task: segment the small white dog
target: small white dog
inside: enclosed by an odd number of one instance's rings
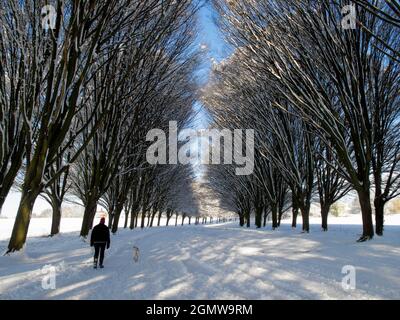
[[[138,247],[134,246],[133,249],[133,260],[137,263],[139,261],[140,251]]]

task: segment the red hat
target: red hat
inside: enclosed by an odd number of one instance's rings
[[[101,225],[102,224],[105,224],[105,219],[103,216],[100,220]]]

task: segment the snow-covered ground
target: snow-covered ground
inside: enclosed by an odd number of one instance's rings
[[[28,237],[45,237],[49,235],[51,231],[51,218],[34,218],[31,219],[28,233]],[[61,218],[60,231],[63,233],[78,231],[80,230],[82,223],[82,218]],[[5,240],[10,238],[10,237],[15,220],[15,218],[11,218],[7,219],[0,219],[0,240]],[[122,215],[119,222],[119,227],[123,229],[124,223],[124,216]],[[170,220],[169,225],[174,227],[175,223],[175,215]],[[166,218],[163,217],[160,222],[160,226],[165,226],[167,221],[166,222]],[[188,224],[189,221],[187,217],[184,221],[184,224]],[[181,225],[181,216],[178,219],[178,224]],[[96,223],[100,222],[99,221],[100,217],[96,217]],[[157,225],[157,219],[156,217],[153,225]],[[191,223],[194,223],[194,218],[192,218]],[[145,223],[147,226],[147,217]],[[108,223],[108,220],[105,221]],[[140,226],[140,219],[139,224]]]
[[[400,299],[400,215],[386,217],[385,237],[376,237],[372,242],[356,243],[357,234],[361,233],[360,216],[344,218],[330,218],[330,232],[324,233],[319,230],[319,219],[312,219],[312,233],[300,235],[299,230],[292,230],[287,220],[278,231],[238,228],[234,223],[177,227],[164,227],[141,230],[122,230],[112,238],[111,249],[106,252],[105,269],[92,270],[92,249],[78,237],[78,232],[64,233],[53,238],[31,237],[24,251],[13,255],[0,257],[0,299],[244,299]],[[356,290],[345,291],[342,287],[342,269],[346,264],[356,267]],[[42,281],[47,274],[41,273],[47,264],[56,267],[56,288],[47,290],[42,288]],[[80,219],[64,219],[62,231],[80,230]],[[34,219],[31,224],[32,234],[47,234],[47,229],[34,230],[44,223],[44,219]],[[141,248],[139,262],[135,263],[132,256],[132,246]],[[0,251],[5,252],[8,238],[0,241]],[[1,234],[5,231],[5,220],[0,220]]]

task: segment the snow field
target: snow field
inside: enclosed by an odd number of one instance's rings
[[[289,221],[285,221],[279,230],[240,228],[234,223],[177,227],[173,226],[130,231],[122,230],[112,237],[110,250],[106,251],[105,270],[92,270],[92,250],[87,243],[78,237],[78,232],[64,233],[52,238],[35,237],[28,239],[26,248],[20,253],[0,257],[0,299],[218,299],[400,299],[400,215],[386,217],[385,235],[365,243],[356,243],[357,235],[361,232],[360,217],[330,218],[330,231],[326,233],[319,231],[319,219],[312,219],[312,229],[310,234],[302,234],[297,230],[292,230]],[[356,289],[347,291],[342,288],[342,268],[347,265],[356,267]],[[42,270],[47,264],[56,267],[56,288],[48,290],[42,288],[43,275]],[[79,219],[65,219],[63,230],[79,230]],[[139,263],[133,261],[132,246],[138,246],[140,250]],[[3,239],[0,243],[0,250],[5,251],[8,239]]]

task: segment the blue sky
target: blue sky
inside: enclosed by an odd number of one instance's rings
[[[211,1],[206,1],[199,13],[199,36],[198,41],[200,46],[205,46],[205,56],[199,73],[202,81],[206,82],[207,78],[213,59],[217,62],[219,62],[228,56],[229,50],[226,45],[224,41],[223,36],[220,32],[218,28],[215,24],[215,20],[217,17],[210,2]]]
[[[217,16],[213,9],[210,0],[206,0],[203,6],[199,12],[198,23],[199,23],[198,27],[199,33],[196,46],[197,44],[202,51],[203,54],[200,67],[197,73],[199,84],[200,86],[205,85],[208,81],[211,68],[213,63],[217,63],[226,58],[230,54],[229,49],[224,40],[223,36],[215,22],[216,22]],[[194,110],[198,114],[191,125],[194,129],[207,129],[209,122],[207,112],[205,111],[200,103],[195,103]],[[196,178],[201,178],[203,174],[202,166],[194,165]],[[192,146],[192,151],[201,153],[200,143],[200,139],[197,139]]]
[[[219,62],[224,59],[229,55],[229,49],[224,40],[223,37],[215,23],[217,17],[209,0],[206,0],[199,13],[198,25],[199,32],[197,44],[202,49],[203,55],[200,67],[197,73],[200,85],[206,84],[208,80],[211,67],[213,62]],[[207,114],[198,102],[194,107],[195,110],[198,114],[193,124],[194,128],[201,129],[208,127],[208,121]]]

